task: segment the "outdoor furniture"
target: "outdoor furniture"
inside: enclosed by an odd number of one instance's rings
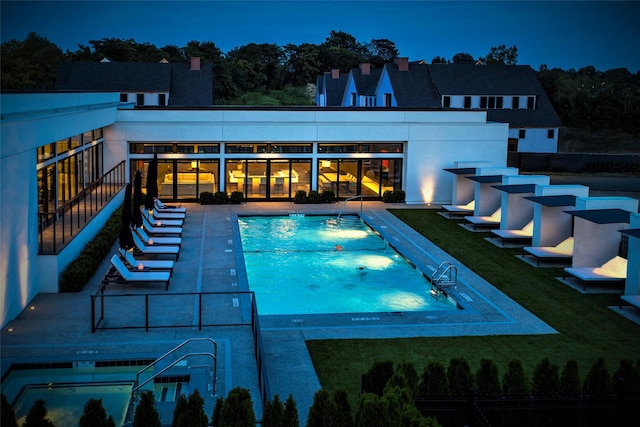
[[[463,204],[455,205],[443,205],[442,207],[443,213],[446,213],[449,218],[464,216],[473,214],[475,207],[475,200],[472,200],[466,204],[462,205]]]
[[[138,235],[147,245],[153,246],[160,245],[158,246],[167,245],[172,245],[177,246],[181,248],[181,237],[162,237],[154,236],[150,237],[143,228],[136,228],[132,231]]]
[[[640,295],[621,295],[620,299],[625,302],[631,305],[640,310]],[[620,304],[620,309],[622,305],[622,301]]]
[[[500,239],[503,245],[508,242],[514,243],[515,242],[531,242],[533,234],[533,219],[528,223],[521,229],[504,229],[492,230],[492,234],[496,235],[496,238]]]
[[[143,255],[147,256],[170,255],[175,256],[176,262],[179,258],[179,254],[180,248],[177,246],[151,246],[144,243],[136,233],[132,233],[135,246],[134,250]]]
[[[569,267],[564,269],[563,278],[565,280],[568,274],[579,280],[583,285],[583,290],[586,290],[586,283],[622,283],[626,280],[627,268],[627,259],[617,256],[612,258],[600,267]]]
[[[141,209],[143,219],[145,219],[150,223],[157,225],[171,226],[175,226],[182,227],[184,221],[181,219],[175,219],[157,218],[154,216],[149,214],[147,210],[143,206]]]
[[[104,280],[110,281],[111,280],[121,283],[161,283],[165,285],[165,290],[168,290],[170,282],[170,273],[167,271],[153,271],[155,272],[147,271],[133,271],[128,269],[122,260],[118,255],[114,254],[111,259],[111,263],[117,275],[111,274]]]
[[[555,246],[531,247],[523,247],[523,256],[530,255],[537,259],[537,264],[540,265],[540,260],[551,261],[569,261],[572,259],[574,246],[574,240],[573,236],[570,236]]]
[[[478,228],[495,228],[500,226],[501,214],[501,209],[499,206],[495,212],[489,216],[465,216],[464,221],[472,226],[474,231]]]
[[[154,204],[157,210],[161,212],[185,213],[186,213],[186,208],[173,206],[166,205],[162,203],[159,199],[154,199]]]
[[[154,218],[158,219],[179,220],[183,220],[186,218],[186,214],[184,213],[175,212],[159,211],[155,205],[154,207],[151,214],[152,214]]]
[[[141,271],[169,271],[171,277],[172,276],[174,265],[174,260],[136,260],[131,252],[118,247],[118,253],[130,270]]]
[[[142,217],[143,226],[146,232],[153,237],[154,236],[168,236],[166,235],[181,236],[182,234],[182,227],[176,226],[171,227],[164,224],[160,224],[152,225],[144,214]]]

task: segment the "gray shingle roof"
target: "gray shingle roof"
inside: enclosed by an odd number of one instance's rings
[[[374,96],[375,92],[381,73],[382,69],[371,69],[369,74],[363,74],[360,69],[352,69],[351,71],[357,91],[359,95],[368,96]]]
[[[55,89],[60,90],[132,92],[148,93],[153,92],[169,92],[169,105],[213,105],[212,92],[212,64],[201,64],[199,71],[191,71],[189,63],[144,63],[122,62],[64,62],[59,66]]]
[[[397,103],[399,107],[420,107],[437,108],[441,107],[440,96],[437,89],[433,83],[427,65],[414,62],[410,62],[408,71],[399,71],[397,64],[388,63],[383,66],[387,70]]]
[[[331,72],[325,72],[323,78],[324,76],[324,86],[326,89],[326,106],[340,106],[343,98],[344,92],[348,78],[348,73],[340,73],[339,78],[332,78]]]

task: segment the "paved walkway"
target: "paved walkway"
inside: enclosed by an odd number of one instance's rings
[[[386,314],[371,316],[335,315],[293,316],[260,316],[270,391],[284,401],[291,393],[297,403],[301,424],[305,424],[309,408],[320,385],[305,345],[307,339],[364,338],[504,334],[549,334],[555,331],[388,212],[388,208],[418,208],[427,206],[386,205],[380,202],[364,202],[362,214],[382,235],[424,272],[427,265],[436,265],[447,259],[458,266],[459,284],[454,296],[463,309],[438,313]],[[190,327],[168,327],[148,330],[140,329],[101,330],[91,334],[90,295],[95,292],[109,266],[107,258],[95,276],[82,292],[71,294],[39,294],[22,314],[2,330],[2,373],[14,362],[121,360],[146,358],[155,359],[190,338],[213,338],[218,344],[217,396],[224,396],[234,387],[248,388],[253,398],[257,417],[261,418],[261,402],[251,326]],[[343,204],[321,205],[297,205],[290,203],[257,203],[239,205],[207,206],[186,203],[187,217],[184,227],[182,249],[167,294],[243,291],[247,285],[239,261],[237,233],[234,224],[235,215],[246,213],[258,214],[300,212],[337,214]],[[198,324],[197,298],[174,295],[164,299],[151,315],[152,320],[160,318],[169,325]],[[132,297],[116,307],[111,308],[103,326],[117,326],[123,318],[144,321],[144,310],[140,299]],[[247,323],[247,315],[232,297],[226,296],[216,306],[215,313],[226,318],[228,323]],[[126,287],[128,293],[165,292],[164,287]],[[204,393],[206,414],[212,415],[215,398],[211,393]],[[163,424],[170,424],[173,407],[161,406]],[[345,212],[360,211],[360,202],[350,202]],[[111,286],[107,292],[125,291]]]

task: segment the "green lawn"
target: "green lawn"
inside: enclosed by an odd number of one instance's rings
[[[445,219],[434,210],[404,209],[390,211],[544,321],[560,333],[550,335],[460,337],[396,339],[362,339],[309,341],[307,345],[322,387],[331,392],[341,388],[347,391],[352,402],[356,402],[359,391],[360,377],[376,360],[412,361],[419,373],[427,361],[434,360],[447,366],[451,358],[465,357],[475,373],[482,358],[493,360],[499,366],[501,378],[509,361],[519,358],[530,380],[535,366],[546,356],[562,369],[569,358],[577,360],[582,379],[599,356],[605,358],[610,374],[617,370],[620,359],[640,360],[640,326],[613,312],[606,306],[617,305],[620,300],[618,294],[582,294],[558,282],[554,277],[561,276],[562,269],[533,267],[514,257],[520,250],[497,247],[486,241],[487,233],[473,233],[458,226],[456,221]]]

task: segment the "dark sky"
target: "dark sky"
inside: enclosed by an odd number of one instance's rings
[[[160,47],[171,44],[181,47],[190,41],[212,41],[224,52],[249,43],[274,43],[280,46],[287,44],[322,43],[332,30],[348,32],[363,44],[375,39],[388,39],[394,42],[400,53],[412,60],[431,60],[435,55],[451,59],[456,53],[465,52],[476,58],[486,55],[493,45],[517,46],[519,54],[518,63],[531,65],[536,71],[541,64],[567,69],[592,65],[601,70],[624,67],[633,72],[640,71],[640,1],[443,1],[321,1],[307,0],[285,1],[219,1],[215,0],[187,1],[10,1],[1,0],[1,37],[3,42],[10,39],[23,40],[31,30],[47,38],[64,50],[76,50],[78,44],[88,45],[89,40],[108,38],[134,39],[138,43],[148,42]]]

